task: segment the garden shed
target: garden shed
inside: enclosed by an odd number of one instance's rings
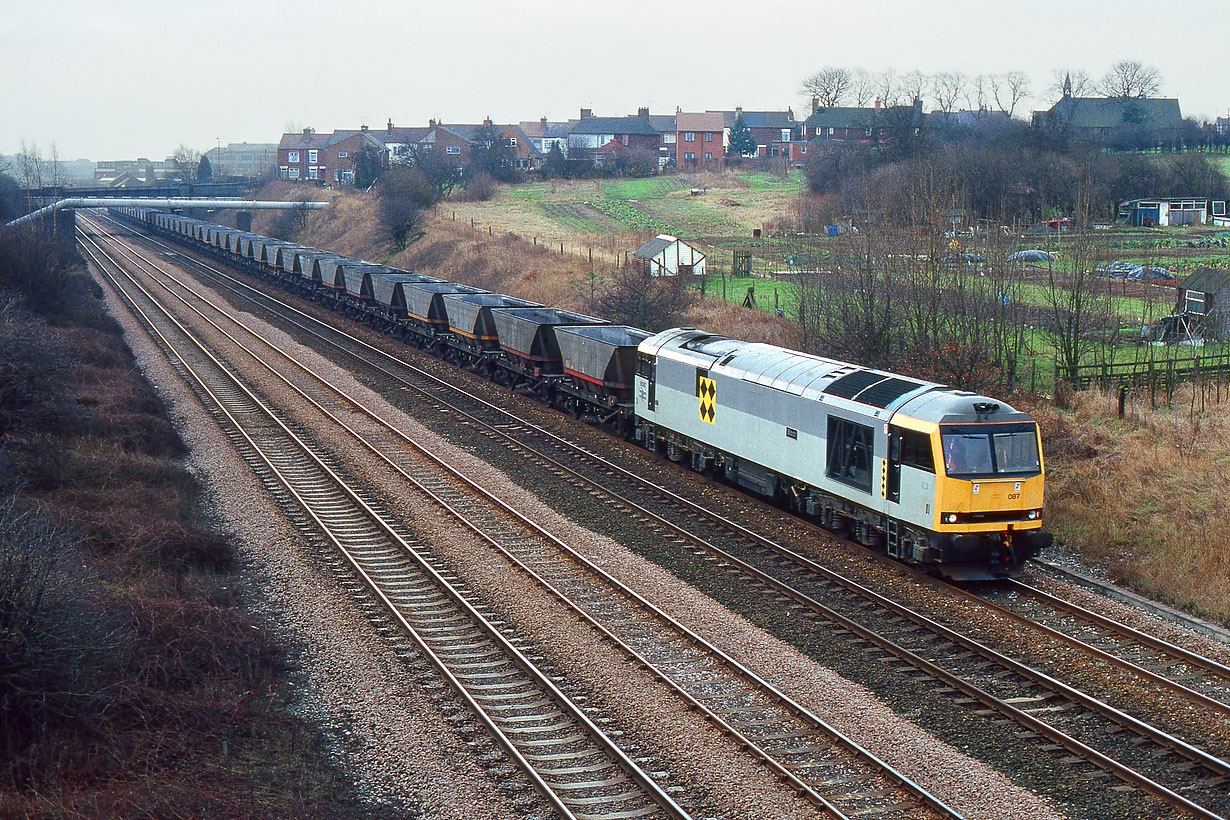
[[[633,259],[636,265],[652,276],[670,276],[684,274],[704,276],[706,272],[706,256],[697,248],[673,236],[660,234],[633,253]]]
[[[1230,306],[1230,270],[1202,267],[1183,281],[1179,288],[1175,314],[1185,314],[1195,320],[1204,338],[1224,339],[1230,326],[1225,319],[1227,310]]]

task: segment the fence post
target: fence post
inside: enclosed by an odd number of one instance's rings
[[[1122,419],[1124,416],[1125,411],[1126,387],[1122,384],[1120,384],[1118,394],[1118,417]]]

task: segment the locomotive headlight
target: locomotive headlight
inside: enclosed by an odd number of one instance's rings
[[[1035,509],[1028,511],[1027,516],[1028,520],[1037,520],[1040,516],[1040,510]]]
[[[949,524],[953,524],[957,522],[957,514],[953,513],[946,513],[943,517],[944,522]]]

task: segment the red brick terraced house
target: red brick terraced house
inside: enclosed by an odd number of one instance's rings
[[[724,167],[726,124],[724,116],[721,112],[692,113],[679,112],[676,116],[676,165],[681,170],[693,170],[697,169],[718,170]]]
[[[726,143],[729,144],[729,133],[740,113],[757,143],[757,157],[778,156],[773,150],[774,146],[781,143],[790,143],[796,135],[796,130],[800,124],[795,121],[793,110],[789,108],[783,111],[744,111],[740,106],[732,111],[716,111],[710,110],[705,113],[722,115],[726,136]]]
[[[307,181],[324,182],[327,174],[326,149],[333,135],[316,134],[312,128],[304,128],[301,133],[284,134],[278,144],[277,178],[295,181]]]

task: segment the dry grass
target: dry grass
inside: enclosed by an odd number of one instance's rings
[[[1224,534],[1230,515],[1230,400],[1223,386],[1221,404],[1208,386],[1186,387],[1177,396],[1173,410],[1148,410],[1148,397],[1122,420],[1109,408],[1106,395],[1091,391],[1075,396],[1070,410],[1058,410],[1040,401],[1027,408],[1041,421],[1048,464],[1047,510],[1050,528],[1070,547],[1099,564],[1104,564],[1115,578],[1157,599],[1230,625],[1230,553],[1225,549]]]

